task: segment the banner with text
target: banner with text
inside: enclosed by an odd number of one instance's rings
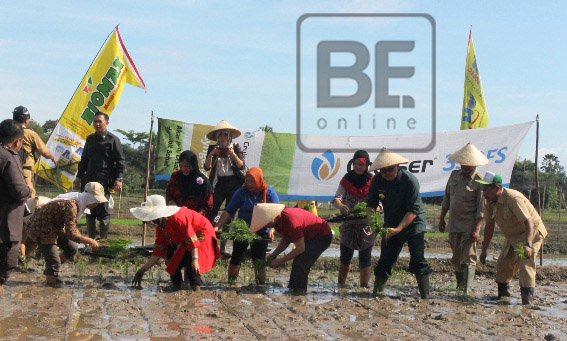
[[[239,143],[245,155],[245,161],[248,167],[262,167],[267,184],[275,189],[283,199],[296,200],[330,200],[334,195],[342,176],[347,172],[347,164],[353,155],[344,153],[337,153],[330,149],[321,154],[305,153],[296,146],[296,134],[290,134],[259,131],[243,131],[242,135],[233,141]],[[428,153],[403,153],[411,161],[404,166],[418,178],[421,187],[420,191],[423,197],[442,196],[450,173],[459,167],[446,159],[454,152],[470,141],[489,158],[490,164],[477,168],[482,174],[488,170],[501,174],[505,185],[509,184],[514,163],[524,138],[533,122],[528,122],[514,125],[490,128],[437,133],[435,147]],[[177,157],[184,150],[190,149],[198,156],[201,167],[204,163],[208,146],[211,142],[204,136],[214,126],[188,123],[158,118],[158,137],[156,175],[156,180],[168,180],[173,170],[177,169]],[[380,146],[395,147],[398,140],[428,138],[426,135],[382,136]],[[310,135],[303,139],[321,139],[322,136]],[[331,142],[336,137],[324,136]],[[372,161],[377,156],[373,154],[369,157]],[[374,136],[371,141],[376,141]]]

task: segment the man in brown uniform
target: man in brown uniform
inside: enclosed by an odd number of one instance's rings
[[[12,270],[17,266],[18,258],[18,246],[21,240],[23,227],[24,205],[30,193],[30,188],[25,184],[21,168],[21,164],[18,156],[18,152],[22,146],[24,134],[22,126],[18,123],[10,119],[0,122],[0,241],[0,294],[2,293],[3,285],[7,280]]]
[[[448,179],[439,220],[439,231],[444,232],[446,227],[445,216],[450,211],[448,228],[449,232],[449,241],[453,254],[451,261],[454,267],[458,289],[463,289],[465,295],[469,295],[474,280],[477,255],[477,243],[480,237],[480,230],[483,218],[484,202],[481,185],[475,181],[483,178],[476,170],[477,166],[487,165],[488,159],[473,145],[469,143],[448,158],[452,162],[461,165],[461,169],[453,171]]]
[[[30,121],[30,114],[26,107],[18,106],[13,111],[13,120],[18,122],[23,126],[24,130],[23,150],[25,151],[25,159],[22,163],[24,176],[26,184],[32,189],[31,197],[36,196],[35,185],[33,179],[33,168],[35,163],[34,152],[37,152],[39,155],[51,160],[52,162],[56,163],[56,160],[54,156],[47,148],[45,144],[36,132],[27,128]]]
[[[519,269],[519,282],[521,290],[522,304],[530,304],[534,293],[536,270],[535,259],[544,239],[547,235],[547,231],[539,215],[528,199],[518,191],[502,187],[502,177],[498,174],[487,172],[482,180],[476,180],[483,185],[483,193],[487,201],[484,214],[486,224],[485,228],[483,245],[480,258],[481,262],[485,261],[489,245],[493,235],[495,224],[497,224],[506,238],[497,262],[496,281],[498,285],[498,298],[511,296],[508,290],[509,283]],[[519,255],[522,244],[525,251],[524,255]]]

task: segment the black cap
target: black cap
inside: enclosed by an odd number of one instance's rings
[[[29,115],[29,112],[27,108],[23,106],[19,105],[21,106],[16,107],[13,111],[13,115],[14,117],[18,116]]]

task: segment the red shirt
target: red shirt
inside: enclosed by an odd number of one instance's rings
[[[303,237],[306,242],[314,238],[328,235],[331,231],[329,224],[321,218],[303,209],[297,208],[285,208],[282,212],[278,221],[274,227],[284,238],[291,242],[295,242]]]
[[[166,202],[169,202],[170,200],[174,201],[177,206],[182,207],[186,207],[195,211],[199,212],[204,209],[207,213],[212,211],[213,205],[213,197],[212,193],[207,196],[200,198],[191,199],[183,198],[181,191],[179,180],[179,177],[182,176],[182,172],[176,169],[172,174],[168,183],[166,191]]]

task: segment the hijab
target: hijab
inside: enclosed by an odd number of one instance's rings
[[[368,171],[370,164],[369,154],[364,150],[359,150],[354,153],[353,158],[349,162],[347,168],[347,173],[340,182],[347,191],[356,197],[360,199],[365,197],[368,195],[368,191],[371,179],[373,178],[373,175]],[[352,167],[355,160],[358,160],[365,164],[366,167],[364,172],[362,175],[358,175]]]
[[[191,150],[186,150],[179,155],[178,162],[184,161],[190,163],[191,171],[189,175],[185,175],[180,170],[179,175],[179,183],[181,196],[185,199],[197,198],[200,199],[211,194],[212,192],[212,187],[208,179],[199,169],[197,156]]]
[[[96,203],[100,203],[92,194],[85,192],[70,192],[68,193],[64,193],[57,196],[49,201],[50,202],[60,200],[75,200],[77,204],[78,208],[77,219],[81,218],[87,206]]]
[[[247,171],[246,176],[251,176],[254,180],[254,181],[258,190],[258,192],[253,194],[257,194],[261,191],[263,191],[263,203],[266,203],[267,198],[268,186],[264,180],[263,175],[263,171],[259,168],[251,168]]]

